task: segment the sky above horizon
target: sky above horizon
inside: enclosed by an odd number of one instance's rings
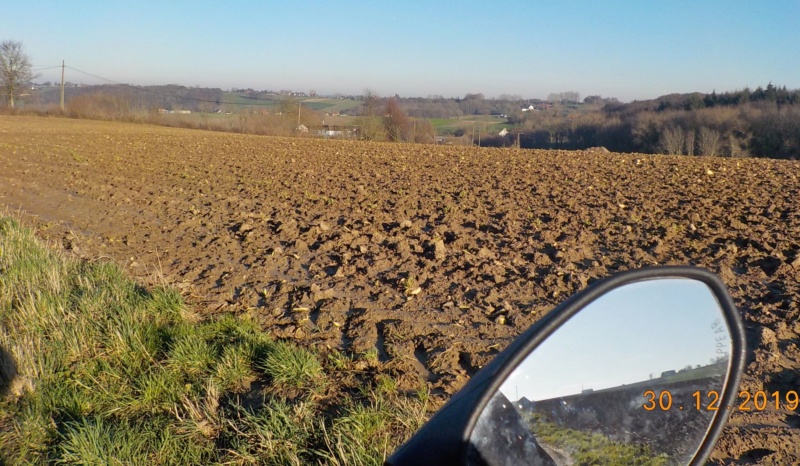
[[[269,90],[316,91],[321,94],[362,94],[366,88],[380,95],[461,97],[467,93],[482,93],[489,98],[511,93],[527,98],[546,98],[549,93],[568,91],[619,98],[624,101],[649,99],[671,93],[727,91],[772,84],[800,89],[800,0],[775,0],[764,4],[738,0],[714,1],[509,1],[498,3],[470,1],[336,2],[284,2],[242,1],[232,4],[216,1],[96,1],[92,0],[56,1],[27,0],[4,5],[0,40],[22,41],[42,81],[60,81],[60,69],[47,69],[65,62],[68,66],[115,81],[137,85],[176,84],[191,86]],[[88,84],[105,82],[67,68],[66,81]]]

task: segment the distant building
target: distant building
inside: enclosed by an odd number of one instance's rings
[[[361,129],[357,126],[347,125],[331,125],[323,124],[323,125],[310,127],[308,131],[319,137],[328,138],[358,138]]]

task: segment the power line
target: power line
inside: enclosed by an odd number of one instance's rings
[[[33,69],[30,71],[41,71],[48,70],[52,69],[61,68],[61,65],[57,65],[57,66],[46,67]]]
[[[69,65],[65,65],[65,67],[74,71],[91,76],[95,78],[110,82],[115,84],[122,85],[127,85],[133,87],[135,87],[128,84],[119,82],[106,78],[87,72],[70,66]]]

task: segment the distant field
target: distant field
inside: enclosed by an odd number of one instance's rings
[[[515,125],[508,124],[505,118],[500,118],[496,116],[479,115],[467,116],[455,118],[434,118],[430,120],[437,132],[451,134],[459,128],[465,130],[469,135],[474,127],[477,136],[479,129],[483,135],[489,133],[494,136],[504,128],[511,130]]]
[[[234,111],[238,111],[241,109],[259,107],[274,111],[279,108],[282,104],[291,98],[287,96],[276,95],[272,96],[261,96],[258,98],[251,98],[239,93],[234,93],[228,92],[224,94],[223,100],[237,107]],[[294,100],[299,100],[303,106],[319,111],[328,112],[346,111],[358,106],[361,102],[350,99],[315,98],[300,98]]]
[[[270,111],[274,111],[274,109],[281,105],[283,99],[277,98],[280,96],[272,96],[255,98],[251,98],[238,93],[232,93],[226,92],[223,97],[223,101],[233,104],[236,107],[230,110],[237,112],[243,109],[264,108],[268,109]]]
[[[310,108],[317,111],[329,111],[335,105],[327,101],[303,100],[302,105],[307,108]]]
[[[308,106],[316,110],[319,110],[327,112],[337,112],[346,111],[359,106],[361,102],[349,99],[342,99],[312,98],[302,100],[304,106]]]

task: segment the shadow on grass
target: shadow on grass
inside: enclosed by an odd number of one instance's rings
[[[17,368],[15,360],[9,351],[4,347],[0,345],[0,401],[6,396],[17,373]],[[0,466],[7,464],[7,460],[0,450]]]
[[[7,393],[13,380],[17,374],[17,367],[13,357],[5,347],[0,346],[0,398],[4,397]]]

